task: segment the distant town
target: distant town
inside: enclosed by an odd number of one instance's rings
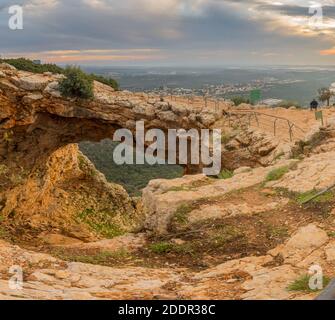
[[[189,95],[208,96],[216,98],[230,97],[234,95],[248,95],[251,91],[259,89],[259,90],[266,91],[270,88],[274,86],[281,85],[294,84],[292,83],[304,82],[301,80],[281,80],[271,77],[260,80],[253,80],[252,82],[248,83],[223,84],[215,85],[205,85],[201,88],[195,89],[179,87],[173,87],[163,86],[156,88],[152,89],[144,90],[145,92],[160,95]]]

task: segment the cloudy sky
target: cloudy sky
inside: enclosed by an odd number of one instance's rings
[[[0,54],[7,57],[25,56],[63,64],[87,64],[120,66],[133,65],[191,65],[195,66],[218,65],[241,65],[298,64],[315,65],[335,63],[335,0],[324,1],[290,0],[270,1],[266,0],[47,0],[0,0]],[[24,30],[11,31],[8,27],[8,8],[12,5],[23,5]]]

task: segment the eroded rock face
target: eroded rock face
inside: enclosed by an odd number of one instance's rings
[[[233,171],[243,167],[253,167],[273,165],[279,159],[289,159],[291,154],[293,143],[288,143],[277,138],[266,132],[264,132],[258,129],[247,127],[240,127],[237,133],[233,133],[233,135],[228,142],[223,145],[222,158],[222,167]]]
[[[107,182],[104,176],[96,170],[89,160],[80,153],[77,145],[69,145],[55,151],[47,160],[45,166],[38,166],[31,171],[8,169],[2,172],[0,193],[1,205],[1,216],[6,219],[1,223],[9,230],[13,230],[13,237],[17,236],[21,240],[31,240],[43,242],[44,236],[51,233],[62,234],[86,241],[91,241],[104,236],[79,218],[83,212],[94,214],[101,212],[108,214],[115,223],[115,227],[129,231],[137,222],[137,213],[136,205],[121,186]]]

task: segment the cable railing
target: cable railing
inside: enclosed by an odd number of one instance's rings
[[[287,118],[281,117],[247,109],[238,109],[240,110],[228,111],[224,110],[224,118],[228,120],[228,124],[231,128],[234,125],[254,127],[264,129],[268,132],[272,133],[275,137],[279,137],[284,140],[292,142],[298,140],[302,140],[305,136],[305,131]],[[218,112],[225,106],[225,99],[218,99],[208,96],[161,94],[163,95],[154,94],[150,94],[150,96],[159,99],[173,103],[182,103],[194,108],[195,109],[199,108],[201,111],[213,109]]]
[[[268,131],[272,132],[275,137],[280,137],[291,142],[305,138],[305,131],[291,121],[289,119],[251,110],[237,110],[235,111],[230,111],[225,113],[228,123],[230,127],[237,124],[241,126],[246,126],[260,128],[264,128]]]

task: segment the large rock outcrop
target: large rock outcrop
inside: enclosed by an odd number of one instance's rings
[[[195,110],[190,110],[187,106],[171,104],[144,94],[133,94],[129,92],[115,92],[112,88],[97,82],[94,83],[94,100],[64,99],[58,90],[58,83],[64,75],[54,75],[50,73],[40,74],[19,71],[7,64],[0,64],[0,206],[3,228],[11,234],[11,230],[22,239],[28,239],[51,232],[61,232],[73,237],[88,240],[101,235],[113,234],[113,230],[105,230],[99,221],[91,221],[89,216],[100,212],[102,220],[111,218],[109,225],[117,234],[123,229],[127,230],[135,224],[137,211],[136,206],[121,187],[107,183],[105,179],[79,151],[76,146],[71,144],[85,140],[98,141],[105,138],[111,138],[118,128],[127,128],[133,132],[136,120],[144,120],[146,128],[200,128],[209,125],[219,117],[220,113],[203,112]],[[83,219],[78,223],[78,217]]]

